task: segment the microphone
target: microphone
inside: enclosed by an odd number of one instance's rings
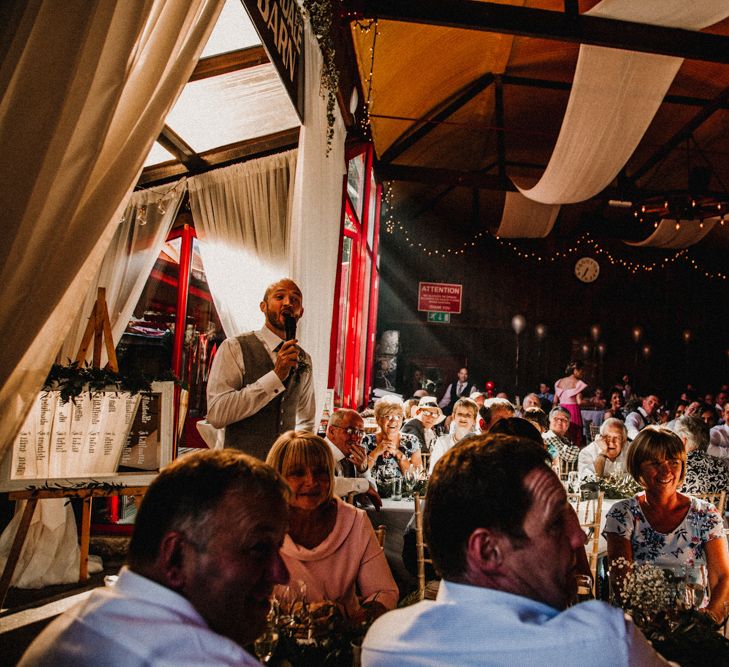
[[[284,314],[285,341],[291,340],[296,338],[297,321],[292,315]]]

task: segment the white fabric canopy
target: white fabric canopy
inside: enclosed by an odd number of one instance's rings
[[[680,223],[678,231],[676,227],[676,220],[662,219],[655,232],[641,242],[625,242],[629,245],[639,247],[653,247],[671,249],[686,248],[699,242],[711,231],[720,218],[716,217],[704,220],[702,228],[698,222],[685,220]]]
[[[289,274],[288,262],[290,213],[298,151],[293,150],[212,171],[188,179],[191,209],[200,245],[201,255],[211,293],[226,336],[230,337],[261,328],[264,319],[259,307],[265,288],[273,282]]]
[[[495,236],[502,238],[544,238],[551,232],[561,207],[557,205],[544,204],[529,199],[520,193],[507,191],[501,221]]]
[[[80,345],[99,287],[106,287],[106,302],[109,313],[114,347],[119,343],[175,219],[185,190],[185,178],[170,187],[166,187],[164,192],[141,190],[134,193],[129,200],[97,274],[88,291],[84,302],[78,313],[59,355],[60,363],[66,363],[66,359],[74,359]],[[102,350],[102,367],[107,361],[105,346]],[[145,217],[140,222],[139,213],[141,207],[145,207]],[[89,348],[87,360],[91,360],[93,349]]]
[[[572,203],[587,200],[607,187],[631,156],[653,118],[683,60],[679,58],[585,45],[581,45],[570,97],[554,152],[540,181],[532,187],[517,186],[526,197],[547,204]],[[729,3],[725,0],[704,0],[697,2],[682,0],[604,0],[585,14],[664,26],[696,30],[709,26],[729,16]]]
[[[322,62],[322,56],[307,19],[304,40],[307,89],[305,99],[305,123],[301,129],[299,141],[299,159],[297,167],[291,224],[290,274],[301,288],[304,296],[305,314],[299,326],[302,343],[312,358],[316,403],[322,410],[327,386],[334,293],[341,225],[343,177],[345,173],[344,144],[346,133],[339,109],[335,104],[334,137],[327,157],[327,125],[326,100],[320,93],[319,85]]]
[[[92,0],[15,0],[7,11],[12,20],[0,27],[0,38],[5,47],[0,68],[0,174],[4,240],[0,250],[0,326],[3,336],[3,352],[0,362],[0,446],[4,450],[12,440],[70,328],[114,234],[124,202],[171,107],[192,72],[224,0],[142,0],[123,2]]]

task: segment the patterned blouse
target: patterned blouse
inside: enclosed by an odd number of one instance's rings
[[[371,473],[373,477],[379,475],[386,478],[401,477],[402,473],[399,465],[397,459],[391,456],[384,458],[381,453],[377,458],[371,469]],[[420,445],[418,439],[415,435],[404,433],[400,433],[400,439],[399,450],[409,459],[415,451],[420,451]],[[362,445],[366,448],[368,455],[377,447],[376,434],[370,434],[363,437]]]
[[[690,507],[683,521],[670,533],[666,534],[655,531],[645,517],[638,499],[642,493],[615,504],[607,515],[603,535],[616,534],[631,541],[634,563],[644,563],[649,562],[665,568],[674,568],[678,566],[698,566],[705,570],[706,562],[705,544],[714,539],[724,539],[722,518],[716,508],[706,501],[691,496]]]
[[[687,457],[686,475],[681,493],[688,494],[719,493],[723,491],[729,492],[729,469],[722,460],[709,455],[699,450],[692,450]]]

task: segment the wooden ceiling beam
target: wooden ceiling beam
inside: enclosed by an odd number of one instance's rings
[[[712,102],[704,107],[676,133],[666,141],[639,167],[628,177],[628,181],[633,184],[669,155],[673,150],[686,140],[705,122],[717,111],[722,108],[729,100],[729,87],[726,87]]]
[[[509,34],[665,55],[729,65],[729,37],[716,34],[644,24],[588,15],[575,15],[571,13],[469,0],[397,0],[344,0],[345,17],[349,20],[372,18]]]
[[[189,81],[195,81],[245,69],[270,62],[269,58],[263,46],[259,45],[201,59],[193,71]]]
[[[447,185],[499,191],[509,190],[516,191],[515,187],[509,181],[504,185],[500,176],[475,171],[470,172],[446,169],[397,165],[378,162],[375,166],[375,172],[380,180],[413,182],[436,185]]]
[[[471,82],[446,100],[437,105],[424,114],[423,117],[398,138],[381,156],[381,161],[387,163],[391,162],[424,137],[439,124],[465,105],[490,85],[494,80],[493,73],[487,73]]]
[[[208,165],[179,135],[172,130],[169,126],[165,125],[157,139],[158,143],[169,152],[186,167],[187,171],[194,172],[204,170]]]

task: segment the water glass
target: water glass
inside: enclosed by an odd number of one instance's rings
[[[573,493],[578,493],[580,489],[578,471],[570,471],[567,475],[567,480],[569,491]]]
[[[684,599],[686,607],[692,609],[698,609],[702,607],[704,601],[707,586],[705,569],[700,567],[687,567],[684,582]]]
[[[392,492],[390,497],[394,501],[402,501],[402,477],[396,477],[391,479],[391,484]]]
[[[575,575],[576,589],[576,603],[578,603],[594,599],[593,590],[593,578],[589,575],[580,574]]]

